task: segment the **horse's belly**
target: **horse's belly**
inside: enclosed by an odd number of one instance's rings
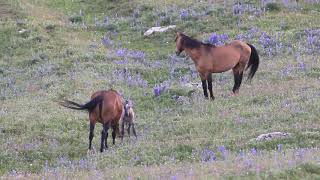
[[[231,69],[236,66],[237,63],[236,62],[232,63],[233,62],[225,63],[225,62],[223,63],[214,65],[212,68],[212,72],[215,73],[219,73],[227,71]]]

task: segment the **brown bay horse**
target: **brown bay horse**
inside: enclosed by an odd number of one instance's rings
[[[183,51],[185,51],[187,55],[191,57],[201,78],[204,95],[208,99],[208,95],[207,88],[209,91],[211,100],[214,100],[212,89],[212,73],[219,73],[227,71],[231,69],[233,70],[234,78],[234,85],[232,90],[234,94],[238,94],[240,86],[242,81],[243,75],[244,70],[250,69],[248,76],[248,80],[252,79],[258,68],[259,64],[259,57],[257,51],[253,45],[237,40],[235,40],[223,46],[216,46],[211,44],[207,44],[187,36],[182,33],[177,32],[175,41],[176,43],[176,54],[179,55]]]
[[[101,141],[100,152],[103,152],[104,148],[108,148],[107,142],[108,134],[108,130],[110,126],[113,130],[112,132],[113,144],[115,144],[115,140],[116,136],[119,132],[119,121],[123,112],[123,99],[117,91],[111,89],[106,91],[98,91],[93,94],[90,101],[83,105],[67,100],[62,100],[59,104],[65,107],[77,110],[88,110],[89,114],[90,127],[89,138],[89,150],[93,149],[92,148],[92,141],[94,134],[94,130],[96,122],[103,124],[103,129],[101,133]]]

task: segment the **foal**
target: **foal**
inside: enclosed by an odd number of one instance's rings
[[[120,132],[119,131],[119,121],[123,112],[123,99],[117,91],[111,89],[106,91],[98,91],[94,93],[91,97],[91,101],[83,105],[67,100],[61,101],[59,104],[65,107],[77,110],[88,110],[89,114],[90,127],[89,140],[89,150],[93,149],[92,148],[92,141],[94,134],[94,130],[96,122],[103,124],[103,129],[101,133],[101,141],[100,152],[104,152],[104,148],[108,148],[107,142],[108,134],[108,130],[111,126],[113,130],[112,132],[113,144],[115,144],[116,133]]]
[[[131,103],[130,105],[128,100],[126,100],[124,106],[124,113],[122,114],[121,123],[121,128],[120,132],[121,136],[121,140],[123,141],[124,131],[124,127],[126,123],[128,127],[127,130],[129,136],[130,138],[130,129],[132,125],[132,127],[133,133],[136,139],[137,137],[134,125],[135,115]]]
[[[250,69],[248,79],[251,80],[256,72],[258,68],[259,64],[259,57],[257,51],[253,45],[237,40],[231,42],[223,46],[217,46],[210,44],[206,44],[187,36],[182,33],[178,32],[175,39],[176,45],[176,54],[178,55],[184,50],[191,58],[195,64],[196,68],[199,73],[202,83],[203,90],[205,98],[208,98],[208,94],[207,89],[209,90],[210,96],[213,101],[214,99],[212,88],[212,73],[219,73],[227,71],[231,69],[233,70],[234,78],[234,85],[232,90],[234,94],[238,94],[240,86],[242,81],[243,75],[244,70]]]

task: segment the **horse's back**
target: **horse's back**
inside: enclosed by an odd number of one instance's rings
[[[248,55],[250,55],[251,51],[251,49],[249,45],[245,42],[239,40],[236,40],[232,41],[228,44],[232,47],[238,51],[240,51],[238,52],[247,56]]]
[[[111,121],[120,119],[122,112],[123,109],[122,108],[123,101],[121,95],[116,91],[111,89],[109,90],[98,91],[93,94],[91,98],[94,98],[98,96],[102,96],[103,98],[102,104],[100,106],[100,104],[96,107],[95,112],[101,114],[101,117],[99,117],[99,120],[104,122],[105,121]],[[100,111],[101,109],[101,113]]]

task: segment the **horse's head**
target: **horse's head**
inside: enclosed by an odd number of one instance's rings
[[[179,32],[178,33],[177,31],[175,40],[176,44],[176,55],[180,55],[180,53],[184,50],[183,43],[183,34]]]
[[[126,116],[128,117],[129,115],[129,111],[131,107],[131,106],[128,100],[126,100],[125,103],[124,107],[125,115]]]

